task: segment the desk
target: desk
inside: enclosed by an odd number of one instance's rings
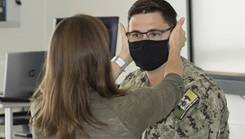
[[[5,110],[5,138],[8,139],[13,139],[13,134],[12,130],[13,122],[13,115],[12,108],[27,107],[31,106],[30,105],[30,103],[28,102],[20,102],[22,103],[16,102],[17,103],[11,102],[1,102],[0,104],[0,108],[4,108]]]

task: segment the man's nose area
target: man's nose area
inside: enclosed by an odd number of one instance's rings
[[[149,40],[149,39],[147,35],[148,34],[142,34],[143,36],[142,35],[142,40]]]

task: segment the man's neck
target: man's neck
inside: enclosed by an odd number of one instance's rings
[[[146,71],[148,79],[149,79],[149,81],[147,85],[148,86],[153,86],[159,83],[164,77],[165,67],[166,63],[162,65],[158,68],[152,71]]]

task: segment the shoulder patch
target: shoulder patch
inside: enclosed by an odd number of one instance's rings
[[[199,100],[199,98],[194,92],[189,89],[188,89],[181,100],[180,101],[176,108],[175,108],[173,112],[176,117],[180,119],[182,119],[185,115],[186,113],[197,100]]]

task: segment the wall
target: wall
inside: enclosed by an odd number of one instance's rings
[[[225,92],[228,92],[236,94],[241,94],[245,95],[245,63],[244,65],[245,57],[244,53],[245,49],[245,41],[243,37],[245,32],[244,21],[245,23],[245,16],[238,16],[245,11],[243,7],[245,1],[241,0],[233,0],[232,3],[228,0],[187,0],[191,2],[192,20],[191,19],[192,31],[192,37],[193,59],[194,63],[215,75],[215,78],[218,79],[218,82]]]
[[[245,29],[244,24],[245,20],[245,16],[240,14],[245,12],[244,6],[245,2],[244,0],[233,0],[232,2],[229,0],[188,0],[192,2],[192,21],[193,49],[194,57],[193,55],[194,63],[206,70],[218,72],[220,75],[220,72],[224,74],[229,75],[234,78],[238,77],[244,79],[234,83],[232,80],[219,80],[222,87],[228,93],[234,93],[243,94],[243,96],[227,94],[228,105],[230,110],[230,117],[229,121],[231,129],[231,138],[238,138],[242,135],[245,130],[245,98],[244,100],[245,92],[244,84],[245,70],[245,66],[244,62],[245,58],[244,51],[245,53],[245,42],[244,37]],[[230,84],[225,84],[228,82]]]
[[[228,106],[230,113],[229,121],[231,133],[230,139],[242,139],[240,138],[244,135],[245,127],[245,107],[245,97],[243,96],[236,95],[230,94],[226,94],[228,105]]]
[[[33,51],[47,49],[49,38],[53,30],[53,22],[55,17],[63,17],[70,16],[77,13],[85,13],[90,14],[96,16],[120,16],[120,22],[127,26],[127,11],[134,1],[127,1],[103,0],[104,7],[99,0],[90,1],[84,0],[74,0],[71,2],[67,0],[41,0],[43,1],[35,0],[26,0],[22,1],[21,10],[21,14],[20,27],[8,28],[0,28],[0,39],[1,43],[0,48],[0,90],[2,90],[4,70],[5,53],[15,51]],[[186,14],[185,10],[186,6],[185,1],[170,0],[170,1],[177,11],[180,17],[185,16],[186,18]],[[117,51],[119,51],[121,42],[120,37],[120,31],[118,34],[118,46]],[[187,46],[182,51],[182,55],[187,58]],[[136,68],[133,62],[129,67],[133,70]],[[122,80],[125,74],[123,74],[118,81]],[[186,29],[186,22],[183,27]],[[35,8],[35,10],[32,9]]]
[[[135,0],[102,0],[71,0],[73,1],[65,0],[22,0],[21,13],[20,27],[10,28],[0,28],[0,90],[2,90],[3,78],[5,53],[13,51],[27,51],[42,50],[46,50],[50,36],[53,30],[53,21],[55,17],[63,17],[70,16],[76,13],[80,13],[80,12],[94,15],[95,16],[120,16],[120,22],[127,26],[127,11],[131,5]],[[228,104],[231,112],[230,121],[232,129],[231,130],[231,139],[235,139],[243,135],[242,133],[245,129],[245,122],[243,117],[245,117],[245,109],[242,109],[242,106],[245,106],[244,101],[239,97],[241,96],[227,94]],[[174,0],[169,0],[178,13],[179,17],[178,18],[183,16],[186,17],[186,1]],[[187,46],[182,51],[182,55],[187,58]],[[118,46],[117,51],[120,50],[120,33],[119,31],[118,42]],[[130,64],[130,70],[135,70],[136,68],[134,64]],[[187,27],[185,22],[184,27],[185,31]],[[238,111],[237,107],[241,108]],[[121,79],[124,77],[122,75]]]
[[[106,0],[102,1],[107,5],[102,5],[98,0],[96,1],[76,0],[73,2],[68,2],[63,0],[63,1],[56,2],[58,1],[52,1],[48,2],[48,12],[47,17],[49,24],[47,25],[48,29],[52,28],[52,23],[49,21],[52,21],[54,17],[61,17],[73,15],[75,13],[85,13],[90,14],[96,16],[119,16],[119,22],[124,24],[126,28],[127,24],[127,11],[134,1],[124,1]],[[179,2],[176,0],[171,0],[173,1],[173,5],[177,5],[174,7],[177,7],[180,16],[186,16],[185,8],[178,6],[180,3],[185,6],[185,1]],[[118,34],[118,43],[117,52],[119,51],[121,47],[120,46],[121,42],[120,37],[121,39],[120,31]],[[187,58],[187,47],[185,47],[184,49],[183,47],[182,55]],[[116,82],[120,82],[125,77],[125,73],[123,73]],[[133,62],[129,67],[131,70],[135,70],[137,68],[136,67]],[[62,10],[62,4],[63,4],[67,5],[65,11]],[[47,35],[49,35],[51,30],[50,29]],[[184,28],[186,28],[186,24],[184,24]],[[111,4],[106,4],[109,3]]]
[[[0,27],[0,43],[1,41],[0,48],[0,90],[2,90],[3,81],[4,69],[4,64],[5,56],[6,52],[23,51],[31,51],[44,49],[46,46],[46,29],[46,21],[45,8],[46,4],[45,1],[35,0],[24,0],[26,1],[22,1],[21,9],[20,10],[21,16],[20,21],[20,25],[16,27],[5,27],[7,28]],[[35,8],[35,10],[32,9]]]
[[[244,65],[245,57],[244,53],[245,51],[245,41],[244,37],[245,29],[244,24],[245,20],[245,16],[240,14],[245,12],[244,6],[245,4],[245,0],[232,0],[232,2],[229,0],[192,0],[192,11],[193,36],[194,60],[196,64],[202,67],[206,70],[213,71],[227,72],[236,73],[243,73],[243,77],[245,74],[245,63]]]

